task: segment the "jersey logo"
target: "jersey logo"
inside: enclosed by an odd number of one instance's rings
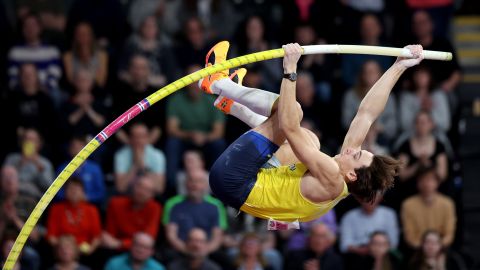
[[[293,164],[289,166],[289,168],[291,171],[295,171],[296,170],[296,166],[297,165]]]

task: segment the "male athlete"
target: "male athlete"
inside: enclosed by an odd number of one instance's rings
[[[228,77],[228,70],[204,78],[200,83],[201,87],[206,93],[219,95],[215,105],[255,127],[231,144],[217,160],[210,169],[210,185],[214,194],[226,204],[257,217],[280,221],[307,221],[315,219],[326,213],[350,193],[360,201],[372,202],[378,193],[383,193],[393,185],[394,178],[400,165],[399,161],[387,156],[377,156],[360,148],[371,125],[384,109],[389,95],[394,85],[405,70],[421,62],[423,58],[421,45],[407,46],[414,57],[409,59],[399,57],[370,90],[363,100],[345,138],[340,154],[331,157],[319,151],[319,142],[312,132],[300,126],[302,111],[295,98],[295,86],[297,64],[303,49],[297,44],[284,45],[285,55],[283,61],[284,74],[279,95],[258,89],[248,88],[235,83]],[[214,46],[207,56],[207,65],[216,64],[225,61],[229,46],[229,42],[223,41]],[[262,168],[266,162],[270,160],[274,154],[281,164],[293,165],[268,168]]]

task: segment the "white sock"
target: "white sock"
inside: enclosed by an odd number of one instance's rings
[[[263,90],[253,88],[249,88],[244,86],[239,85],[231,80],[227,78],[216,81],[212,84],[211,89],[215,94],[224,96],[233,100],[245,106],[254,112],[263,116],[269,117],[271,113],[272,106],[279,96],[278,94],[273,93]]]
[[[258,126],[264,122],[268,119],[266,116],[261,115],[254,112],[244,105],[241,104],[237,102],[234,102],[231,107],[230,109],[230,113],[229,114],[237,118],[252,128],[254,128]],[[214,104],[215,106],[222,100],[223,96],[219,96],[215,101]]]

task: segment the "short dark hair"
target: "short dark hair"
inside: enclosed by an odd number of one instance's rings
[[[382,194],[393,186],[395,177],[398,175],[398,171],[401,166],[401,162],[389,156],[375,155],[370,166],[366,167],[362,167],[354,170],[358,180],[347,183],[349,192],[357,199],[363,202],[372,203],[376,198],[378,193]]]
[[[83,190],[84,188],[84,184],[83,182],[79,177],[75,176],[71,176],[65,184],[65,189],[67,186],[74,185],[79,185]]]
[[[415,178],[417,181],[418,182],[423,178],[428,175],[433,175],[434,177],[437,182],[441,182],[441,180],[438,174],[437,173],[436,168],[433,166],[422,166],[418,168],[415,174]]]

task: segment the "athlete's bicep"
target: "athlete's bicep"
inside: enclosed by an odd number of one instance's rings
[[[359,149],[363,143],[371,126],[373,122],[370,117],[364,114],[357,114],[353,120],[345,137],[341,152],[343,152],[346,148],[350,148]]]

